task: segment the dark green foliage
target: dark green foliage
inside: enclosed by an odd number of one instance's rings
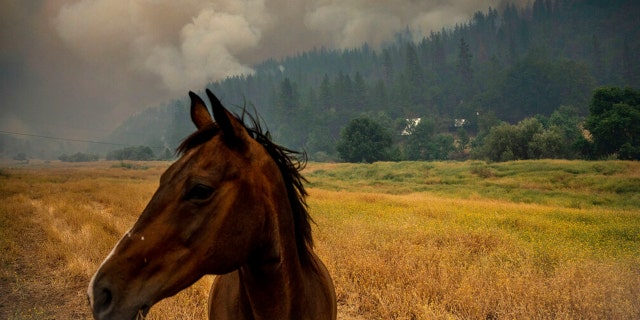
[[[585,123],[585,128],[591,133],[592,145],[584,151],[590,152],[590,155],[597,158],[610,156],[616,154],[619,159],[634,160],[640,160],[640,91],[635,90],[628,88],[624,89],[618,88],[609,87],[597,89],[594,94],[590,106],[590,114]]]
[[[562,105],[581,106],[586,114],[586,105],[594,87],[594,82],[585,65],[569,60],[552,60],[544,55],[533,54],[509,68],[504,79],[504,85],[501,86],[503,101],[497,110],[503,120],[514,122],[537,114],[548,116],[557,108]]]
[[[548,122],[548,129],[555,131],[561,136],[560,149],[552,156],[548,156],[545,158],[557,158],[574,159],[580,157],[579,141],[584,138],[582,131],[582,126],[583,118],[578,113],[577,108],[566,106],[562,106],[552,113]]]
[[[433,118],[422,119],[422,120],[412,131],[408,138],[407,144],[405,150],[405,159],[410,160],[448,160],[450,153],[454,151],[454,138],[449,134],[438,133],[436,129],[436,122]]]
[[[110,152],[106,156],[107,160],[131,160],[146,161],[155,159],[152,149],[146,146],[139,146],[135,147],[128,147]]]
[[[494,161],[504,161],[529,159],[560,158],[572,159],[577,157],[580,151],[582,138],[579,125],[580,121],[574,108],[562,107],[553,113],[549,119],[542,117],[534,117],[525,119],[515,125],[505,123],[492,127],[487,135],[483,137],[481,144],[476,145],[474,157]]]
[[[493,161],[504,161],[528,159],[535,153],[530,151],[530,144],[535,136],[543,134],[543,127],[539,120],[531,117],[520,122],[516,125],[511,125],[504,123],[492,128],[489,134],[484,140],[484,145],[482,146],[483,154],[483,158]]]
[[[337,145],[337,150],[343,160],[350,162],[364,162],[371,163],[377,161],[389,160],[389,149],[392,143],[391,136],[386,129],[376,122],[366,118],[359,118],[353,120],[346,126],[341,134],[341,138]]]
[[[458,143],[457,148],[459,152],[464,152],[464,151],[469,145],[471,140],[466,130],[462,127],[460,127],[457,131],[457,135]]]

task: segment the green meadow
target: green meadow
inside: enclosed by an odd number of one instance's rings
[[[614,161],[600,162],[556,160],[531,160],[488,164],[483,162],[393,162],[366,164],[310,164],[307,176],[311,182],[308,186],[330,190],[346,190],[393,194],[404,194],[425,192],[445,198],[466,199],[482,198],[500,200],[517,203],[532,203],[577,208],[587,208],[601,206],[624,209],[635,209],[640,207],[640,166],[633,162]]]
[[[308,182],[310,212],[314,220],[315,249],[332,274],[338,297],[339,319],[640,319],[640,162],[539,160],[499,163],[469,162],[410,162],[361,164],[309,163],[304,172]],[[90,277],[121,235],[131,226],[152,195],[168,162],[67,164],[54,162],[25,165],[3,164],[0,172],[0,319],[85,319],[90,317],[84,294]],[[151,319],[206,319],[208,290],[213,277],[205,277],[187,290],[156,305],[147,318]]]

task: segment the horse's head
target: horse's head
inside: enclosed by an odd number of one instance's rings
[[[181,157],[162,174],[159,187],[135,224],[121,239],[94,275],[87,290],[94,317],[100,319],[132,319],[147,312],[153,304],[184,289],[206,274],[224,274],[236,269],[251,259],[268,259],[278,257],[278,253],[261,250],[270,245],[270,215],[288,200],[287,191],[279,168],[264,146],[255,139],[244,125],[227,111],[213,94],[207,90],[215,121],[211,117],[203,101],[195,94],[191,93],[191,117],[198,130],[183,142],[180,148]]]

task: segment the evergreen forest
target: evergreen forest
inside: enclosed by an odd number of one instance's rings
[[[427,35],[417,34],[408,28],[377,48],[365,43],[357,47],[339,50],[318,48],[281,59],[269,60],[254,66],[254,74],[232,77],[206,85],[231,109],[239,113],[243,107],[260,115],[276,142],[295,150],[304,150],[312,160],[324,161],[437,160],[477,158],[498,161],[535,158],[589,158],[618,157],[618,150],[595,153],[592,139],[584,124],[594,106],[594,93],[615,89],[635,96],[640,85],[640,6],[636,1],[556,0],[535,0],[527,7],[517,7],[512,4],[475,13],[466,23],[444,27]],[[152,108],[127,120],[108,138],[119,143],[151,146],[158,154],[174,147],[194,129],[188,117],[188,99],[185,92],[185,98]],[[351,150],[345,134],[357,123],[383,132],[361,134],[383,137],[382,152],[375,158],[343,154],[339,150]],[[634,119],[640,115],[640,106],[632,102],[626,120],[634,127],[640,126]],[[640,138],[634,137],[626,157],[634,159]],[[511,142],[500,142],[501,136],[510,137]],[[205,88],[193,88],[199,94]]]

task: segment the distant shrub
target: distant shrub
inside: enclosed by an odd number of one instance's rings
[[[318,151],[309,156],[312,161],[323,162],[334,162],[336,159],[326,153],[327,152],[322,151]]]
[[[111,167],[114,168],[121,168],[135,170],[145,170],[151,168],[148,166],[144,165],[140,165],[132,163],[122,161],[118,164],[116,164]]]
[[[23,152],[16,154],[13,158],[13,160],[20,161],[26,161],[28,160],[28,156],[24,153]]]
[[[485,165],[481,165],[473,164],[471,166],[471,173],[475,174],[480,177],[483,178],[490,178],[495,176],[495,173],[492,169]]]
[[[110,152],[106,156],[107,160],[128,160],[143,161],[154,160],[155,156],[153,152],[150,147],[146,146],[138,146],[134,147],[128,147]]]
[[[336,148],[341,158],[346,161],[355,163],[362,162],[373,163],[371,162],[389,160],[389,150],[392,144],[392,138],[387,129],[375,121],[367,118],[357,118],[352,120],[341,132],[341,137]]]
[[[99,156],[94,154],[87,154],[78,152],[72,155],[68,155],[64,154],[58,157],[59,160],[65,162],[90,162],[97,161],[99,160]]]
[[[158,157],[158,160],[174,160],[176,157],[176,153],[175,153],[171,151],[167,148],[165,148],[163,153]]]

